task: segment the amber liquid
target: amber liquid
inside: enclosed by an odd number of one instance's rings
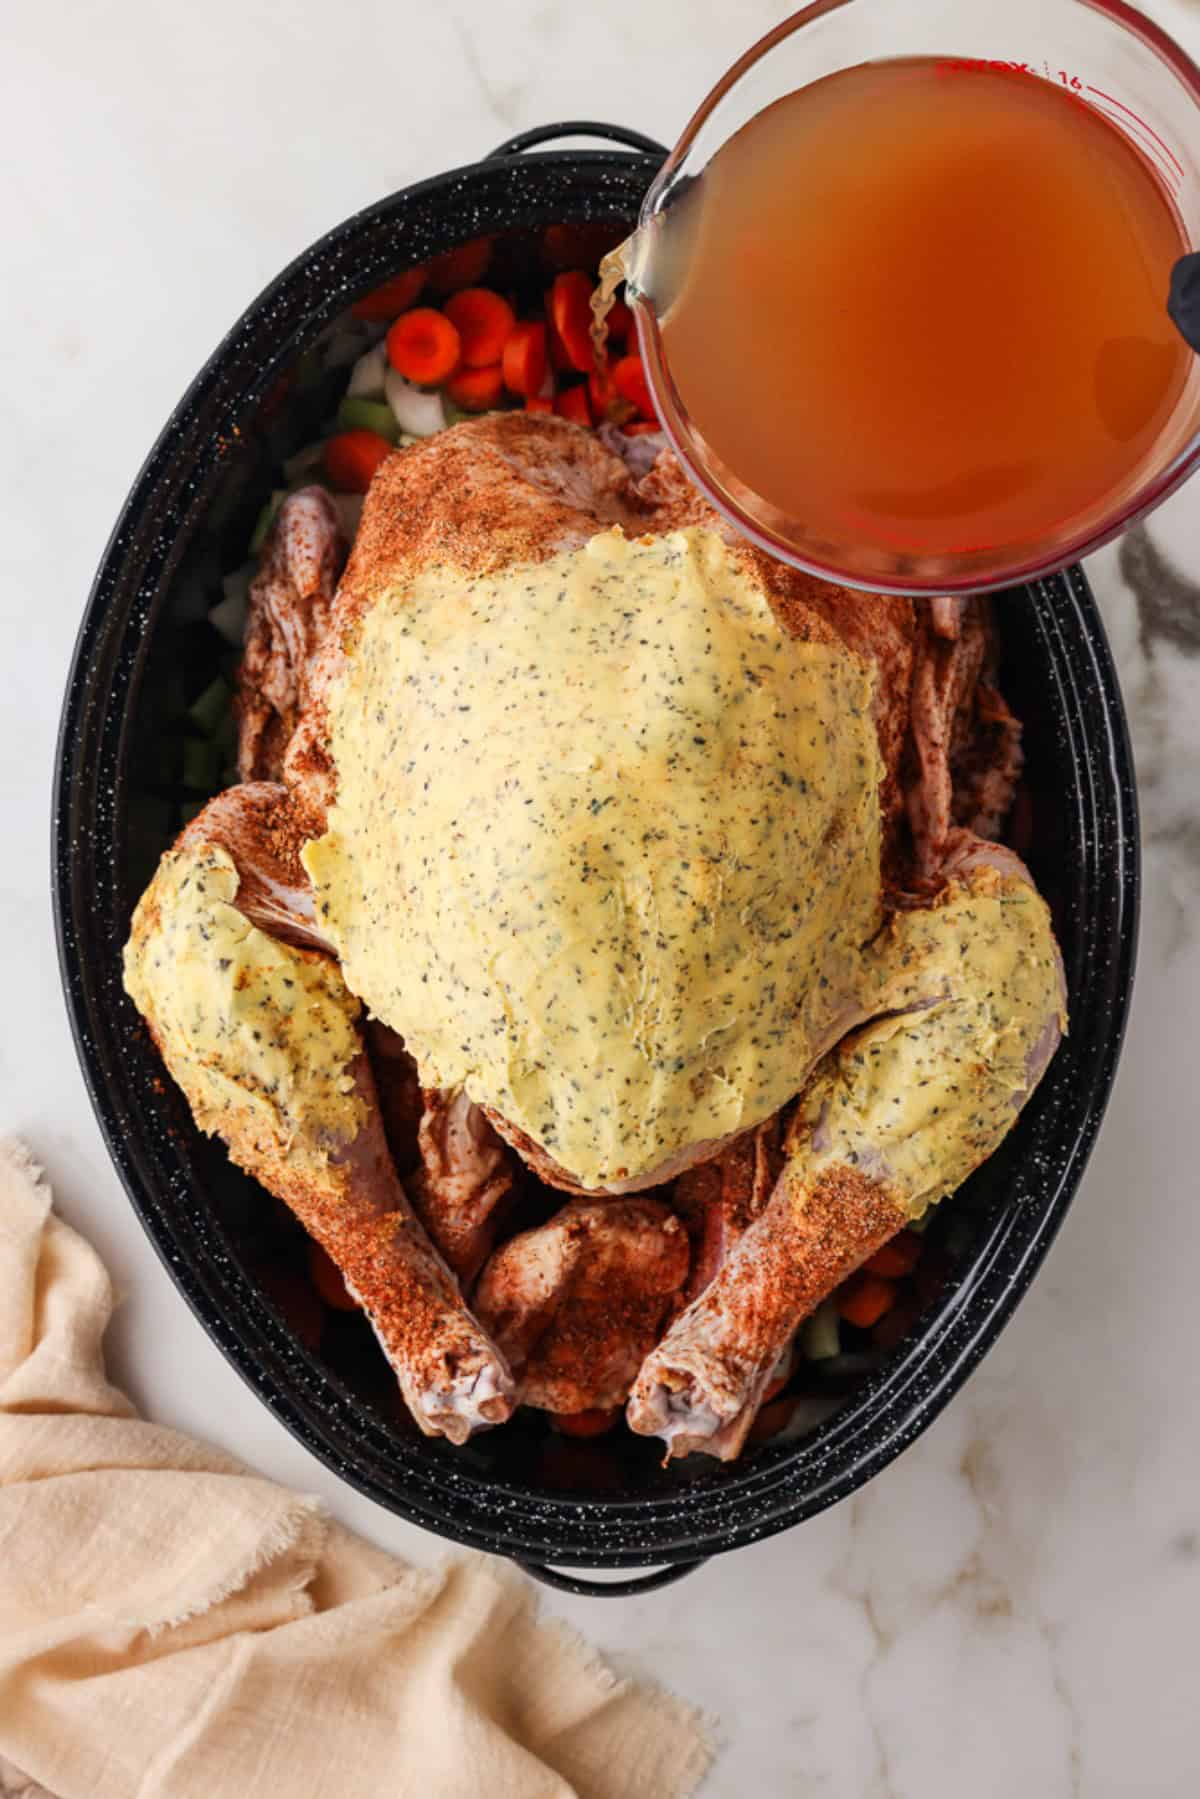
[[[1107,119],[1054,81],[920,58],[863,65],[824,79],[772,105],[731,138],[667,216],[642,282],[661,317],[665,360],[682,406],[736,498],[742,483],[767,505],[757,511],[798,548],[860,544],[925,558],[1065,541],[1118,501],[1178,404],[1191,358],[1165,313],[1171,264],[1187,247],[1176,212],[1151,165]]]

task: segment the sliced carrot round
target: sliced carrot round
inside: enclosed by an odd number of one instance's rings
[[[546,320],[548,361],[552,370],[557,374],[565,373],[571,371],[573,366],[560,337],[552,317],[548,316]]]
[[[323,451],[323,462],[326,473],[335,490],[365,494],[379,466],[391,452],[393,447],[386,438],[371,430],[357,429],[337,434],[326,441]]]
[[[554,410],[559,416],[584,426],[590,426],[593,422],[589,405],[586,387],[581,384],[562,391],[554,400]]]
[[[891,1307],[896,1297],[896,1288],[893,1282],[872,1274],[860,1273],[852,1278],[838,1293],[834,1302],[839,1315],[851,1324],[863,1329],[869,1329],[877,1323]]]
[[[538,395],[544,382],[547,369],[546,327],[542,322],[528,321],[515,325],[504,347],[502,365],[504,382],[511,392],[527,398]]]
[[[656,416],[653,399],[640,355],[631,352],[615,362],[610,371],[613,385],[620,396],[634,405],[642,416],[653,420]]]
[[[606,1433],[615,1425],[621,1415],[621,1407],[607,1408],[593,1408],[573,1413],[556,1415],[553,1420],[556,1427],[562,1434],[579,1439],[593,1438]]]
[[[921,1238],[915,1233],[907,1230],[901,1232],[878,1250],[865,1264],[867,1271],[885,1278],[894,1280],[903,1278],[912,1272],[920,1258],[922,1247]]]
[[[347,1312],[359,1309],[358,1304],[347,1288],[340,1271],[324,1249],[314,1241],[309,1247],[309,1264],[312,1281],[322,1300],[333,1309]]]
[[[352,315],[359,319],[378,322],[390,322],[411,306],[425,285],[427,271],[422,264],[389,279],[354,303],[351,309]]]
[[[657,420],[636,420],[633,422],[625,424],[622,428],[623,435],[632,436],[655,433],[659,432],[661,428]]]
[[[443,311],[459,333],[462,363],[468,367],[488,367],[499,362],[516,322],[513,309],[502,295],[488,288],[476,287],[462,290],[446,300]]]
[[[486,236],[469,241],[435,257],[428,263],[428,277],[431,288],[438,293],[446,293],[474,285],[481,278],[491,259],[492,240]]]
[[[590,276],[579,270],[564,272],[556,277],[549,294],[548,311],[572,367],[580,372],[588,373],[595,367],[595,356],[590,334],[592,320],[591,299],[594,284]]]
[[[406,379],[422,386],[438,385],[454,372],[460,362],[461,348],[458,331],[444,313],[434,308],[424,307],[407,312],[395,321],[386,337],[387,354],[391,365]]]
[[[456,405],[467,412],[482,412],[497,405],[503,392],[503,381],[500,363],[482,368],[461,368],[445,383],[445,394]]]
[[[547,396],[535,395],[527,398],[524,409],[527,413],[546,414],[555,414],[555,403],[553,399]]]

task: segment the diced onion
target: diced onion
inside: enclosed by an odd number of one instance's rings
[[[394,368],[388,367],[385,377],[385,394],[401,431],[413,437],[425,438],[444,428],[446,421],[442,398],[439,392],[427,392],[409,383]]]
[[[388,366],[385,344],[381,342],[358,358],[351,374],[347,390],[348,397],[382,399],[385,393],[385,382]]]
[[[222,585],[224,598],[208,612],[209,621],[225,640],[234,647],[240,647],[244,638],[250,585],[256,568],[255,562],[250,562],[223,578]]]

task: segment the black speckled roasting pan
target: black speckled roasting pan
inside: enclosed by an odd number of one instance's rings
[[[1080,570],[998,596],[1006,696],[1026,725],[1027,773],[1014,829],[1055,916],[1070,985],[1071,1034],[1009,1140],[938,1219],[947,1284],[908,1339],[844,1396],[841,1406],[806,1438],[763,1445],[730,1467],[697,1457],[663,1471],[654,1444],[623,1431],[587,1444],[555,1436],[529,1414],[459,1450],[418,1436],[363,1321],[337,1316],[313,1348],[298,1278],[299,1229],[194,1126],[121,989],[120,955],[134,899],[178,824],[178,797],[160,743],[170,694],[194,694],[220,653],[198,598],[239,562],[278,461],[312,437],[329,396],[284,376],[354,298],[397,269],[486,232],[519,249],[557,222],[608,222],[614,242],[631,223],[661,153],[650,141],[605,127],[556,126],[515,139],[493,157],[403,190],[336,227],[286,269],[244,314],[196,378],[149,455],[118,520],[87,603],[65,699],[55,781],[54,886],[63,983],[85,1079],[121,1180],[174,1281],[229,1360],[298,1438],[345,1479],[386,1507],[448,1538],[513,1558],[570,1590],[622,1593],[675,1578],[702,1559],[797,1525],[875,1476],[931,1422],[985,1354],[1026,1290],[1076,1193],[1112,1084],[1128,1006],[1136,946],[1139,852],[1134,780],[1120,696],[1098,612]],[[538,150],[555,137],[586,135],[633,149]],[[658,1571],[592,1582],[570,1571],[584,1568]]]

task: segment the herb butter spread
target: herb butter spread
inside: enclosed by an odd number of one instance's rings
[[[286,1154],[292,1166],[326,1161],[328,1152],[354,1139],[366,1113],[354,1090],[352,1065],[361,1048],[355,1024],[360,1007],[344,987],[339,970],[326,957],[281,943],[251,924],[234,904],[239,882],[235,864],[225,849],[201,843],[165,855],[136,910],[124,960],[125,990],[152,1027],[171,1073],[186,1094],[199,1127],[234,1140],[247,1134],[261,1152]]]
[[[898,914],[870,951],[877,984],[866,991],[871,1010],[892,1012],[845,1041],[805,1096],[805,1113],[814,1130],[804,1170],[845,1161],[887,1184],[896,1202],[913,1218],[952,1192],[1003,1140],[1066,1023],[1061,966],[1047,905],[1027,882],[987,866],[972,873],[966,885],[953,885],[927,910]]]
[[[630,541],[617,528],[542,563],[478,577],[438,564],[382,595],[360,621],[329,703],[330,742],[339,786],[326,834],[303,850],[320,917],[352,990],[407,1042],[426,1085],[464,1089],[528,1134],[585,1187],[650,1172],[687,1145],[754,1125],[796,1092],[860,979],[861,947],[879,925],[880,761],[872,717],[873,667],[844,648],[791,638],[717,535],[697,528]]]

